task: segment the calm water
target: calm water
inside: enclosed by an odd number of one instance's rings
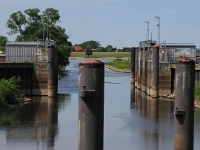
[[[77,150],[78,136],[78,67],[78,63],[83,59],[70,59],[70,64],[64,72],[63,77],[59,80],[58,97],[59,98],[53,99],[46,97],[33,97],[34,102],[26,105],[21,108],[5,111],[0,113],[0,150],[43,150],[47,149],[54,150]],[[163,99],[153,99],[146,96],[143,92],[135,91],[130,94],[130,88],[134,88],[130,84],[130,73],[119,73],[106,69],[105,70],[105,101],[104,124],[104,150],[173,150],[173,102]],[[200,112],[196,110],[195,113],[194,149],[197,150],[200,146]],[[110,60],[101,60],[105,62]]]

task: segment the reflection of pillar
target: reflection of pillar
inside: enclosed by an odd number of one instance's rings
[[[54,98],[50,98],[49,96],[48,101],[48,118],[47,123],[48,121],[47,126],[47,137],[46,142],[47,140],[47,146],[50,147],[54,147],[55,136],[57,132],[58,124],[57,126],[58,120],[58,107],[57,100]]]
[[[135,104],[135,92],[136,88],[135,90],[135,84],[133,83],[131,84],[130,85],[130,108],[134,108]]]
[[[142,116],[145,116],[146,118],[147,112],[147,96],[145,92],[141,92],[141,96],[142,106]]]
[[[147,118],[150,122],[150,124],[147,132],[148,138],[148,142],[151,142],[150,146],[151,145],[152,147],[148,149],[158,150],[158,142],[159,144],[158,139],[159,141],[158,132],[158,105],[159,101],[158,98],[153,98],[149,96],[148,95],[147,106]]]
[[[37,139],[38,143],[42,143],[45,142],[48,147],[54,147],[55,136],[57,132],[58,113],[57,100],[56,102],[55,98],[51,98],[44,96],[39,100],[39,103],[36,114],[35,121],[36,131]]]

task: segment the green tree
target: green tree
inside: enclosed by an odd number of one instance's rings
[[[92,56],[92,51],[90,47],[91,46],[87,46],[85,49],[85,54],[89,57],[91,54]]]
[[[86,49],[87,45],[88,46],[92,49],[95,49],[101,46],[99,42],[91,40],[92,41],[87,41],[80,44],[78,45],[80,46],[84,49]]]
[[[111,45],[107,45],[106,49],[109,53],[110,52],[114,51],[113,47]]]
[[[105,52],[107,50],[103,47],[99,47],[95,49],[97,50],[95,51],[100,52]]]
[[[0,51],[3,51],[1,52],[5,54],[6,50],[6,44],[8,41],[7,37],[1,36],[0,34]]]
[[[18,33],[23,34],[23,26],[25,26],[27,22],[25,15],[21,13],[23,12],[19,11],[18,12],[12,13],[10,16],[10,17],[7,22],[7,27],[11,29],[11,31],[7,33],[10,35],[12,35]]]
[[[58,54],[58,59],[59,57],[58,61],[58,64],[61,66],[66,66],[64,65],[69,64],[68,56],[69,58],[71,51],[71,46],[69,46],[65,44],[63,45],[59,45],[58,48],[59,49]]]

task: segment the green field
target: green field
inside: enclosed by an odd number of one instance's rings
[[[93,52],[91,56],[89,57],[92,58],[130,58],[130,52]],[[71,52],[71,56],[69,57],[80,57],[87,58],[87,54],[86,56],[85,52]]]

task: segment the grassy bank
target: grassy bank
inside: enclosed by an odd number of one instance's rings
[[[195,83],[195,93],[194,96],[195,94],[195,99],[200,100],[200,83]]]
[[[89,57],[92,58],[130,58],[130,52],[93,52],[91,56]],[[80,57],[87,58],[87,54],[86,56],[85,52],[71,52],[71,56],[69,57]]]
[[[105,65],[112,66],[118,69],[129,69],[131,64],[130,61],[131,60],[117,59],[111,62],[105,62]]]

